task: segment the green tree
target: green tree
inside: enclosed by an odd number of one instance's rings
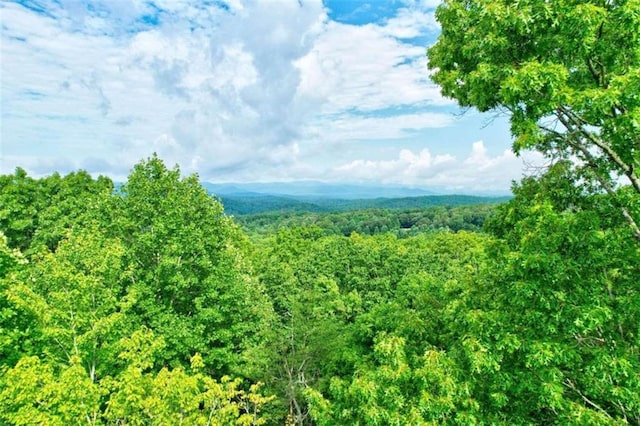
[[[251,386],[249,390],[243,390],[239,379],[233,380],[227,377],[217,381],[202,373],[203,361],[199,354],[193,355],[189,369],[178,367],[174,369],[164,368],[157,372],[152,369],[156,355],[163,350],[164,341],[148,329],[141,329],[122,339],[118,356],[123,362],[124,368],[116,374],[95,381],[82,365],[87,363],[75,355],[68,363],[60,363],[46,357],[29,356],[23,358],[0,378],[0,419],[3,424],[23,426],[36,424],[59,425],[106,425],[110,424],[147,425],[185,424],[194,425],[234,425],[251,426],[264,424],[266,420],[260,413],[263,407],[272,398],[261,396],[258,385]]]
[[[81,359],[92,381],[113,371],[117,359],[112,345],[131,330],[127,314],[136,298],[130,291],[130,278],[123,264],[124,249],[118,240],[106,238],[95,225],[71,234],[61,242],[55,253],[48,253],[33,259],[30,266],[10,280],[6,294],[22,310],[35,319],[28,329],[39,335],[41,351],[34,351],[34,355],[44,354],[59,362],[68,363]]]
[[[427,371],[425,353],[438,347],[446,347],[456,341],[447,325],[456,322],[447,309],[470,284],[484,261],[483,247],[488,238],[468,233],[444,233],[401,239],[389,234],[372,236],[323,236],[320,228],[296,228],[281,231],[261,248],[258,260],[260,277],[272,299],[279,321],[272,327],[276,332],[266,383],[280,395],[293,423],[298,424],[371,424],[376,417],[380,424],[402,424],[402,418],[414,424],[424,413],[423,419],[437,419],[441,409],[424,407],[410,412],[410,407],[419,405],[423,371]],[[456,365],[443,354],[442,365],[453,365],[449,370],[437,372],[439,379],[428,379],[436,382],[455,370]],[[451,385],[446,397],[451,399],[456,392],[463,394],[463,385]],[[364,399],[362,386],[374,386],[376,390],[370,399]],[[462,410],[463,405],[451,401],[449,413]],[[394,376],[392,371],[395,365],[403,366],[403,374]]]
[[[540,178],[528,178],[514,188],[515,198],[498,209],[488,228],[502,239],[489,246],[491,262],[482,278],[465,295],[453,313],[468,336],[473,336],[475,348],[480,348],[491,363],[467,374],[474,378],[474,394],[488,413],[503,422],[558,424],[632,424],[640,422],[639,376],[630,372],[639,368],[637,321],[640,296],[637,286],[638,266],[638,248],[623,217],[614,214],[616,207],[608,194],[584,195],[572,182],[570,168],[559,162]],[[454,352],[459,366],[475,357],[473,347],[462,347]]]
[[[125,249],[125,263],[138,296],[133,310],[140,324],[150,327],[164,338],[167,344],[158,365],[187,366],[194,353],[201,353],[208,370],[216,376],[224,374],[248,374],[248,351],[261,343],[271,311],[271,305],[253,274],[246,253],[248,242],[237,226],[223,212],[222,206],[202,188],[196,176],[181,178],[179,169],[168,170],[160,159],[156,156],[137,164],[113,201],[112,210],[115,214],[109,232],[121,239]]]
[[[332,379],[328,399],[314,389],[307,389],[305,393],[309,402],[311,415],[318,425],[350,424],[355,425],[388,425],[479,424],[484,420],[479,404],[469,393],[469,383],[465,381],[463,371],[450,360],[444,352],[427,346],[423,355],[411,359],[405,352],[406,339],[382,333],[377,336],[370,360],[361,366],[352,378],[347,379],[336,377]]]
[[[152,371],[157,358],[162,358],[165,345],[165,340],[144,327],[122,341],[120,358],[125,361],[126,367],[118,376],[103,382],[109,393],[104,416],[109,424],[163,425],[170,424],[217,425],[236,425],[251,426],[264,424],[265,420],[259,413],[264,405],[273,398],[263,396],[258,392],[260,385],[253,385],[246,391],[242,389],[242,383],[240,379],[233,380],[227,376],[223,376],[220,381],[214,380],[202,371],[205,366],[201,355],[196,353],[191,359],[189,367],[163,368],[157,372]]]
[[[573,162],[573,172],[585,190],[605,191],[612,196],[611,200],[630,224],[636,238],[640,240],[640,213],[637,203],[630,203],[616,189],[619,176],[626,178],[637,197],[640,193],[640,0],[601,0],[559,1],[527,0],[515,2],[504,0],[447,0],[436,10],[436,17],[443,27],[437,43],[428,50],[429,66],[434,71],[433,80],[441,86],[443,95],[456,99],[462,107],[475,107],[482,111],[504,111],[509,114],[516,152],[530,148],[536,149],[552,159],[565,159]]]
[[[17,168],[15,174],[0,176],[0,227],[6,235],[10,246],[18,248],[25,254],[30,254],[43,248],[50,251],[55,250],[57,244],[74,225],[82,224],[88,217],[87,213],[97,209],[113,191],[113,184],[110,179],[101,176],[94,180],[86,171],[74,172],[62,177],[57,173],[38,179],[32,179],[23,169]]]
[[[21,357],[32,349],[33,337],[29,330],[33,319],[29,312],[22,309],[11,299],[10,292],[15,277],[28,263],[21,252],[17,249],[11,249],[8,245],[6,236],[0,231],[0,372],[6,367],[14,365]]]
[[[6,175],[0,176],[0,228],[7,238],[9,246],[19,249],[23,252],[30,247],[32,237],[37,227],[37,213],[42,210],[46,204],[46,200],[42,197],[36,180],[28,176],[24,169],[17,168],[14,175]]]
[[[266,422],[259,412],[270,399],[261,395],[257,385],[224,376],[216,381],[211,375],[247,365],[248,351],[263,333],[262,321],[271,309],[244,259],[245,242],[242,235],[222,213],[220,206],[206,195],[194,177],[180,181],[178,173],[170,174],[158,159],[153,159],[157,176],[134,176],[130,182],[142,186],[124,196],[105,191],[91,199],[82,197],[84,185],[94,186],[87,174],[71,174],[67,194],[60,178],[33,181],[34,185],[48,186],[39,193],[59,200],[42,206],[49,213],[38,211],[27,228],[11,227],[24,246],[34,245],[40,233],[44,249],[32,250],[27,262],[18,250],[10,248],[4,235],[0,232],[0,423],[17,425],[118,424],[156,425],[177,423],[211,425],[257,425]],[[83,214],[75,216],[83,202],[89,203]],[[184,342],[179,339],[187,331],[195,336]]]
[[[269,389],[279,395],[276,417],[283,421],[287,418],[294,425],[311,425],[303,391],[310,386],[323,386],[318,382],[325,381],[335,370],[336,360],[343,359],[343,352],[347,348],[348,332],[343,322],[344,304],[334,274],[334,267],[327,268],[319,267],[316,260],[318,256],[331,257],[336,254],[321,246],[328,238],[323,238],[320,229],[312,227],[281,230],[256,254],[257,269],[260,279],[272,301],[276,315],[270,327],[272,331],[262,377]]]
[[[108,177],[100,176],[94,180],[87,172],[80,170],[61,177],[55,174],[39,180],[42,196],[47,199],[47,205],[38,214],[37,228],[34,233],[31,243],[31,249],[36,250],[42,246],[51,251],[55,250],[57,245],[66,235],[67,231],[75,226],[90,226],[93,217],[104,223],[104,218],[95,212],[113,195],[114,187],[113,183]]]

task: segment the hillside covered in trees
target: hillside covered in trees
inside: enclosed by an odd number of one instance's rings
[[[353,210],[346,212],[329,212],[321,213],[299,212],[286,212],[274,211],[266,213],[234,216],[234,220],[246,231],[249,236],[263,236],[272,234],[283,228],[317,226],[327,235],[331,234],[348,236],[354,233],[365,235],[372,235],[386,233],[391,233],[399,237],[404,237],[426,232],[443,231],[481,231],[484,223],[495,209],[495,205],[483,204],[457,206],[443,205],[435,207],[404,209],[371,209]]]
[[[447,207],[476,205],[481,204],[495,204],[506,201],[511,197],[507,196],[497,196],[493,197],[483,196],[457,195],[435,195],[404,197],[357,199],[343,199],[327,197],[318,198],[314,197],[298,197],[261,194],[237,195],[220,195],[213,192],[218,197],[225,207],[225,211],[230,215],[255,215],[273,212],[284,213],[334,213],[368,209],[387,210],[397,210],[422,209],[430,207],[447,206]]]
[[[434,230],[407,235],[328,232],[316,223],[286,223],[253,242],[193,176],[185,178],[155,157],[139,163],[118,192],[108,178],[93,179],[83,172],[32,179],[22,170],[0,177],[0,309],[0,418],[3,424],[286,424],[313,425],[352,424],[619,424],[640,422],[640,345],[638,323],[640,316],[640,251],[627,222],[606,194],[584,195],[573,190],[565,163],[559,163],[541,178],[529,178],[514,188],[515,198],[493,209],[482,231]]]

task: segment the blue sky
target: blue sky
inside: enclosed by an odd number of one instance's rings
[[[453,101],[443,98],[430,80],[425,51],[436,39],[440,29],[434,17],[437,0],[376,1],[320,0],[206,1],[172,0],[108,0],[83,2],[76,0],[25,0],[0,2],[2,29],[1,59],[1,173],[10,173],[19,165],[35,176],[81,169],[123,180],[135,163],[156,151],[169,165],[179,164],[183,173],[198,173],[202,180],[214,182],[262,182],[312,180],[355,183],[397,184],[449,192],[505,192],[537,157],[533,153],[517,159],[510,150],[511,139],[506,118],[469,111],[462,114]]]

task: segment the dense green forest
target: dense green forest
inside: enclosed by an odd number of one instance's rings
[[[584,1],[445,0],[435,13],[443,31],[428,53],[433,80],[462,106],[509,113],[515,150],[536,149],[549,160],[545,169],[513,186],[513,199],[494,207],[458,207],[391,212],[378,210],[310,216],[252,216],[240,224],[200,184],[197,176],[185,177],[155,156],[138,163],[118,191],[110,179],[81,172],[35,179],[21,169],[0,178],[0,423],[11,425],[233,425],[531,425],[640,425],[640,88],[640,0]],[[410,232],[397,232],[413,222]]]
[[[268,236],[283,228],[318,226],[326,236],[331,234],[348,236],[354,233],[365,235],[372,235],[390,232],[399,237],[410,236],[425,232],[448,231],[481,231],[486,220],[495,209],[495,205],[481,204],[473,205],[444,205],[419,209],[371,209],[353,210],[346,212],[315,213],[307,212],[285,212],[277,211],[265,213],[233,216],[234,218],[250,236]]]
[[[108,178],[94,179],[84,172],[33,179],[21,169],[0,178],[0,331],[0,418],[3,424],[302,424],[623,424],[640,422],[640,287],[640,250],[629,226],[607,194],[586,195],[575,190],[566,163],[559,163],[540,178],[528,178],[514,188],[515,199],[493,208],[482,232],[433,230],[400,238],[391,232],[369,235],[335,232],[318,221],[281,227],[252,242],[216,199],[208,195],[195,176],[183,178],[155,156],[138,164],[118,192]],[[467,208],[441,209],[436,212],[457,211],[462,215]],[[400,213],[422,217],[419,211]]]
[[[224,195],[219,197],[229,215],[247,215],[267,213],[276,211],[280,213],[331,213],[370,209],[400,209],[405,210],[441,206],[466,206],[478,204],[494,204],[506,201],[511,197],[506,196],[492,197],[486,197],[463,195],[436,195],[390,198],[358,199],[341,199],[329,198],[277,196],[271,195],[254,194],[245,196],[235,195]]]

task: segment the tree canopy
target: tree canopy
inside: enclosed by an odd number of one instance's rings
[[[640,239],[640,211],[637,204],[630,203],[625,191],[616,191],[621,178],[625,179],[634,193],[640,194],[640,39],[640,0],[594,0],[568,1],[523,0],[515,2],[508,0],[447,0],[437,9],[436,16],[443,29],[437,43],[428,50],[429,66],[433,71],[433,80],[441,86],[443,95],[456,99],[461,106],[509,114],[516,152],[530,148],[537,149],[551,159],[570,160],[573,164],[574,181],[581,183],[584,191],[605,191],[613,195],[612,200],[633,229],[636,238]]]
[[[0,232],[0,268],[0,423],[11,425],[47,424],[134,425],[188,424],[217,425],[268,425],[537,424],[640,424],[640,288],[640,252],[610,193],[586,193],[570,179],[575,169],[566,161],[557,162],[543,176],[529,177],[514,187],[514,199],[492,209],[483,232],[424,227],[402,235],[376,230],[370,235],[332,230],[332,216],[306,222],[273,217],[280,229],[265,228],[261,237],[251,241],[193,176],[183,177],[177,167],[170,169],[156,155],[137,164],[118,191],[106,178],[94,179],[84,172],[34,179],[21,170],[0,178]],[[404,212],[393,220],[451,224],[474,218],[474,207]],[[364,231],[378,211],[357,211],[353,218]]]

